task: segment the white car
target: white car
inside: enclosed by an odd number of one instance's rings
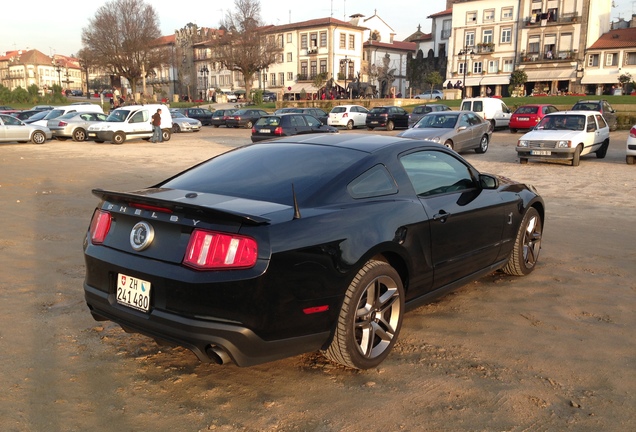
[[[546,115],[536,127],[521,137],[518,141],[516,148],[520,163],[525,165],[529,160],[546,161],[554,160],[561,161],[571,161],[571,166],[579,166],[580,157],[594,152],[599,159],[605,158],[610,142],[610,133],[609,126],[600,112],[592,111],[562,111]]]
[[[632,165],[635,163],[636,157],[636,124],[630,130],[627,140],[626,147],[626,163]]]
[[[498,98],[492,98],[488,97],[484,98],[480,97],[462,99],[461,110],[466,111],[473,111],[485,120],[491,122],[491,130],[494,131],[497,127],[502,128],[509,127],[510,119],[512,115],[512,112],[502,100]]]
[[[25,143],[29,141],[33,142],[35,144],[42,144],[47,140],[49,140],[53,137],[51,131],[45,126],[26,124],[20,120],[8,114],[0,114],[0,142],[14,142]]]
[[[153,129],[151,121],[153,115],[161,108],[161,123],[162,137],[163,141],[169,141],[171,136],[173,125],[171,114],[167,106],[159,104],[149,104],[147,105],[129,105],[118,108],[111,112],[106,121],[97,123],[92,125],[88,128],[88,139],[100,143],[108,141],[114,144],[123,144],[126,140],[138,138],[149,140],[153,137]]]
[[[365,107],[357,105],[341,105],[332,108],[331,112],[328,115],[327,124],[330,126],[339,127],[345,127],[350,130],[356,127],[366,127],[366,117],[369,112]]]
[[[439,90],[433,90],[431,91],[427,91],[420,94],[414,96],[415,100],[416,99],[441,100],[443,97],[443,92]]]

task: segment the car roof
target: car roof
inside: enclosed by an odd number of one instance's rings
[[[548,114],[547,116],[568,115],[574,115],[572,114],[581,115],[586,115],[595,114],[602,115],[602,113],[598,111],[588,110],[571,110],[567,111],[559,111]]]
[[[324,134],[296,135],[279,139],[274,142],[279,143],[285,143],[308,144],[346,148],[371,153],[390,146],[402,145],[408,148],[410,143],[416,147],[426,144],[422,141],[412,140],[393,136],[381,135],[372,135],[366,134],[352,133],[347,135],[339,134]]]

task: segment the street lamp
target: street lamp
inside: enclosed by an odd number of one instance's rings
[[[59,63],[56,61],[54,62],[55,66],[55,70],[57,71],[58,75],[58,83],[61,89],[61,70],[62,70]]]
[[[203,78],[204,90],[205,94],[204,96],[206,101],[207,101],[207,97],[208,89],[207,91],[208,84],[207,86],[208,79],[207,81],[209,70],[206,64],[204,66],[200,68],[200,72]]]
[[[466,79],[467,68],[468,66],[467,61],[467,57],[470,55],[471,60],[473,60],[475,55],[474,51],[468,51],[468,46],[466,45],[458,54],[458,56],[464,56],[464,69],[463,73],[462,92],[462,99],[465,99]]]
[[[354,61],[350,59],[349,60],[346,54],[344,59],[340,60],[340,64],[344,71],[344,87],[346,93],[347,91],[347,76],[348,72],[349,64],[353,62]]]
[[[263,70],[263,93],[265,93],[267,80],[268,68],[269,67],[265,67]]]

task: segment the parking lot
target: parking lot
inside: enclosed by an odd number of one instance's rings
[[[625,164],[625,131],[612,132],[607,158],[582,157],[580,167],[551,163],[518,164],[514,147],[519,134],[495,131],[487,154],[463,153],[477,169],[534,184],[545,199],[547,210],[540,264],[530,276],[520,279],[496,272],[435,302],[407,313],[396,348],[378,370],[352,371],[327,363],[319,354],[313,353],[245,369],[200,363],[192,353],[180,348],[160,347],[144,336],[126,334],[115,324],[93,320],[84,302],[82,241],[97,199],[90,192],[92,188],[131,190],[147,187],[209,157],[250,142],[250,130],[204,127],[200,133],[174,135],[170,141],[156,144],[136,139],[122,145],[49,141],[45,145],[0,144],[0,261],[3,267],[0,279],[0,332],[2,391],[0,395],[0,431],[321,431],[636,431],[636,236],[634,229],[636,202],[636,168]],[[399,131],[377,130],[372,133],[396,135]],[[340,133],[371,133],[361,130]]]

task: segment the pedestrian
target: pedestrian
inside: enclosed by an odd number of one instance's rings
[[[162,110],[157,108],[157,112],[152,116],[153,135],[151,141],[152,142],[154,143],[159,142],[163,142],[162,136],[161,125],[161,114]]]
[[[487,87],[486,93],[487,95],[487,97],[491,97],[492,93],[492,91],[490,87]]]
[[[453,89],[453,84],[451,80],[449,80],[446,87],[448,89]]]

